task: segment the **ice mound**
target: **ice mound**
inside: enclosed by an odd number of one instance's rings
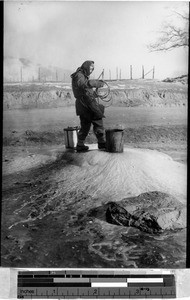
[[[83,153],[78,153],[66,151],[61,158],[66,162],[64,169],[58,171],[55,176],[55,180],[64,182],[63,188],[70,191],[83,191],[93,197],[105,197],[111,201],[118,201],[125,197],[136,196],[142,193],[153,191],[158,191],[170,194],[178,198],[181,202],[185,203],[186,199],[187,177],[187,170],[186,165],[173,161],[171,157],[158,151],[142,149],[125,148],[123,153],[110,153],[96,150],[95,146],[91,145],[91,151]]]

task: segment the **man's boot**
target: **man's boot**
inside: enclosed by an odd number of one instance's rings
[[[104,132],[100,132],[98,131],[95,133],[98,141],[98,149],[101,150],[106,150],[106,145],[105,136]]]
[[[101,150],[106,150],[106,142],[98,142],[98,149]]]
[[[89,147],[84,145],[84,141],[81,141],[79,139],[76,147],[77,152],[85,152],[89,150]]]

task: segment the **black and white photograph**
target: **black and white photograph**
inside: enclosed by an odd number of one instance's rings
[[[1,267],[18,268],[142,268],[181,269],[186,268],[187,248],[187,146],[189,2],[181,1],[16,1],[6,0],[4,4],[3,87],[2,192],[1,235]]]

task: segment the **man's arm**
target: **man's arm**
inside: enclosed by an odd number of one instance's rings
[[[99,80],[90,80],[83,75],[82,73],[78,73],[77,76],[77,85],[81,88],[97,88],[103,87],[104,84],[103,81]]]
[[[89,80],[88,83],[90,87],[98,88],[103,87],[104,84],[102,80]]]

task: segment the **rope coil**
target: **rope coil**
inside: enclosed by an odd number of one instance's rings
[[[100,89],[96,88],[95,93],[96,97],[100,100],[107,103],[111,101],[111,104],[110,104],[104,107],[108,107],[111,106],[113,102],[112,95],[110,93],[110,88],[106,81],[104,81],[102,80],[107,89],[104,94],[100,93],[99,94],[99,90]],[[109,99],[106,99],[107,98]]]

